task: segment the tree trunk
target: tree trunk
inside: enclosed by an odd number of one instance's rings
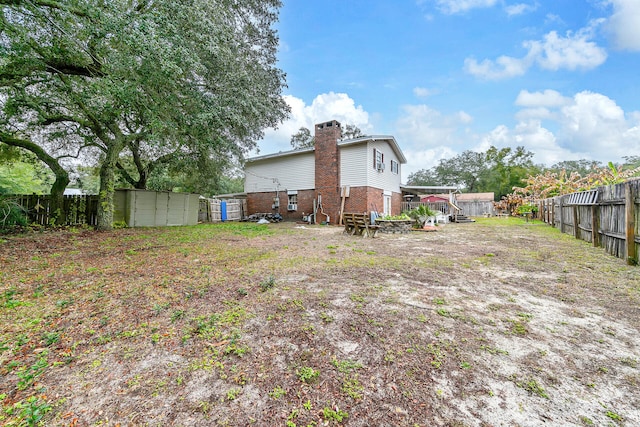
[[[67,172],[62,169],[63,173],[55,173],[56,177],[50,191],[50,206],[52,214],[51,217],[53,219],[52,224],[64,224],[66,220],[66,213],[64,209],[64,192],[70,181]]]
[[[33,153],[37,158],[48,166],[55,176],[55,181],[50,190],[51,196],[51,205],[50,203],[51,213],[50,217],[52,224],[63,224],[65,220],[64,203],[64,192],[70,181],[68,173],[60,164],[57,159],[48,154],[45,150],[31,141],[17,138],[10,134],[4,132],[0,132],[0,141],[8,145],[22,148]]]
[[[104,231],[113,229],[114,205],[115,179],[115,171],[119,153],[122,149],[122,145],[116,143],[109,145],[105,158],[100,167],[100,181],[99,200],[97,214],[97,229]]]

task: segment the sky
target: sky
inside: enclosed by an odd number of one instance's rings
[[[584,159],[619,162],[626,156],[640,156],[640,0],[284,0],[277,28],[280,41],[278,65],[288,76],[284,96],[291,109],[291,116],[276,129],[268,129],[258,147],[260,155],[291,150],[290,137],[301,127],[314,128],[314,124],[332,120],[358,126],[365,135],[393,135],[408,160],[402,168],[403,183],[411,173],[437,165],[440,159],[453,157],[467,150],[484,151],[493,145],[498,148],[523,146],[534,154],[534,162],[549,166],[560,161]]]

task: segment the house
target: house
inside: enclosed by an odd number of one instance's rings
[[[402,196],[400,187],[401,181],[401,165],[406,163],[406,159],[393,136],[364,136],[351,139],[342,139],[341,124],[335,120],[315,125],[315,143],[314,147],[249,158],[245,165],[245,192],[247,196],[247,208],[249,213],[278,213],[286,220],[306,220],[316,223],[340,223],[340,212],[376,212],[381,215],[401,213]]]

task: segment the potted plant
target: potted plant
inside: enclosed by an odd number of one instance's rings
[[[407,214],[410,218],[414,220],[414,224],[416,228],[423,228],[428,220],[433,217],[435,223],[435,217],[437,214],[437,212],[431,209],[426,205],[420,205],[407,212]]]

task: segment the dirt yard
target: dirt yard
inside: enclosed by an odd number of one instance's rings
[[[341,228],[287,223],[262,226],[242,223],[159,229],[124,229],[106,233],[75,230],[0,237],[0,424],[62,426],[540,426],[640,426],[640,270],[545,225],[516,219],[485,219],[473,224],[447,224],[432,232],[416,232],[406,235],[379,235],[374,239],[344,235]]]

